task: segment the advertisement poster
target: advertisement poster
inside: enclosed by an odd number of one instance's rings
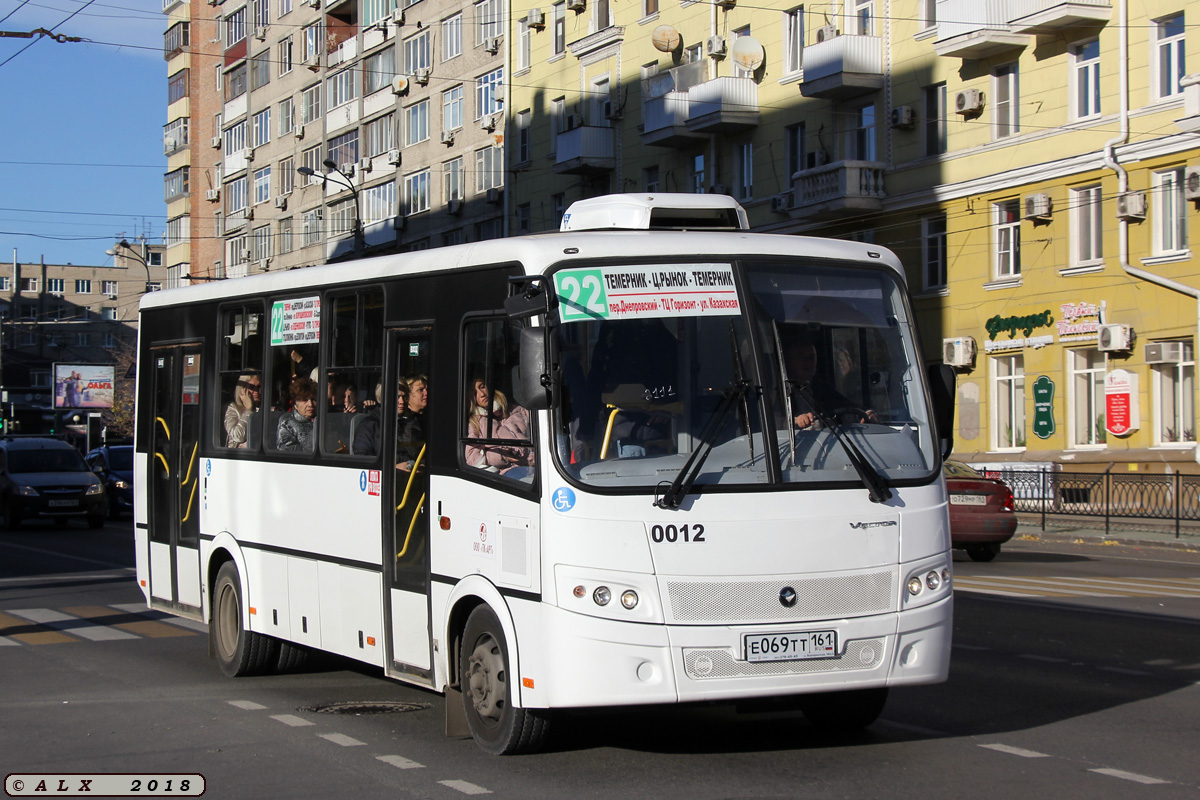
[[[57,364],[53,365],[54,375],[54,408],[59,409],[107,409],[112,407],[114,392],[114,366],[108,365]]]

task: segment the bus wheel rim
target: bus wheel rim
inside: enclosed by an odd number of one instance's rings
[[[484,635],[477,643],[468,660],[468,685],[470,701],[480,718],[495,722],[499,720],[503,712],[505,699],[506,679],[504,660],[498,642],[489,635]]]

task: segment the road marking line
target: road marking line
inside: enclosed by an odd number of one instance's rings
[[[1138,676],[1151,676],[1153,673],[1145,671],[1118,667],[1106,666],[1102,666],[1097,669],[1104,671],[1127,675]]]
[[[421,764],[398,755],[381,755],[376,759],[400,769],[407,769],[424,768],[425,765]]]
[[[980,747],[1025,758],[1045,758],[1050,756],[1035,751],[1019,748],[997,743],[992,744],[987,744],[979,745]]]
[[[1126,771],[1108,768],[1089,769],[1089,771],[1133,782],[1150,785],[1166,784],[1171,782]]]
[[[174,616],[155,610],[151,610],[143,604],[114,604],[110,607],[126,612],[139,614],[161,622],[189,629],[202,633],[208,633],[208,627],[206,623],[181,617]]]
[[[470,795],[489,794],[493,792],[484,788],[468,782],[460,780],[442,780],[439,784],[456,790],[462,793]]]
[[[299,727],[316,725],[315,723],[295,715],[283,714],[285,715],[273,715],[271,718],[292,727]]]
[[[366,743],[355,739],[346,735],[338,733],[332,733],[328,734],[319,734],[320,738],[326,739],[326,740],[344,747],[359,746],[365,746]]]
[[[1068,659],[1033,654],[1018,654],[1018,658],[1048,663],[1066,663]]]
[[[96,624],[82,618],[61,613],[51,609],[34,609],[8,610],[8,613],[55,630],[93,641],[107,641],[139,638],[133,634],[114,628]]]
[[[130,616],[142,616],[136,612],[128,612],[108,606],[77,606],[63,608],[62,611],[89,620],[98,625],[106,625],[151,638],[163,638],[185,636],[195,636],[194,632],[186,631],[148,619],[120,622],[121,619],[126,619]]]
[[[227,703],[242,710],[265,710],[266,706],[247,700],[232,700]]]

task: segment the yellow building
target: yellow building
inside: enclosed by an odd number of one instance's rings
[[[667,5],[568,0],[541,7],[515,0],[510,31],[511,86],[508,98],[511,231],[554,229],[567,205],[580,197],[619,191],[725,192],[744,203],[757,230],[859,238],[892,247],[907,265],[928,360],[953,362],[959,373],[956,454],[972,462],[1055,462],[1067,468],[1197,472],[1194,346],[1200,320],[1200,278],[1191,252],[1200,187],[1200,89],[1184,73],[1198,55],[1184,5],[1156,0],[1131,8],[1126,0],[848,0],[843,6],[741,5],[735,0]]]

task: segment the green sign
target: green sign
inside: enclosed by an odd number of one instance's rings
[[[566,322],[593,319],[608,319],[608,305],[603,277],[600,269],[570,269],[555,274],[556,289],[560,302],[560,313],[562,321]]]
[[[1055,433],[1056,428],[1055,423],[1053,402],[1055,387],[1051,379],[1044,375],[1038,377],[1033,384],[1034,410],[1033,431],[1036,436],[1045,440]]]

